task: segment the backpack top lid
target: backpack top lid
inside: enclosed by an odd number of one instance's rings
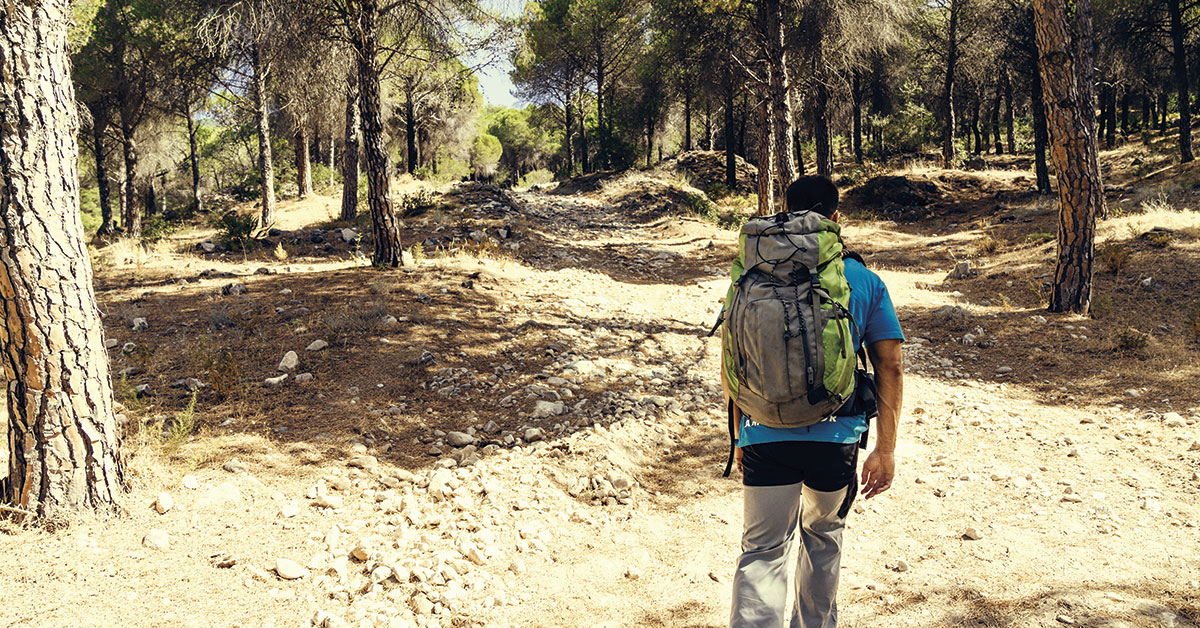
[[[746,271],[757,270],[783,278],[801,268],[810,273],[815,272],[825,264],[841,256],[840,227],[837,223],[812,210],[793,213],[785,213],[751,219],[744,224],[741,235],[741,262]]]

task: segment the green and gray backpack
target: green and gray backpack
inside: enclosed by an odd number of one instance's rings
[[[833,416],[854,393],[856,360],[851,331],[854,323],[848,307],[851,290],[846,278],[839,224],[815,212],[807,211],[752,219],[743,226],[722,316],[722,376],[734,403],[754,421],[770,427],[788,428],[812,425]]]

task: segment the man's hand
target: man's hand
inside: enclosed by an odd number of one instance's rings
[[[743,451],[741,447],[734,447],[734,460],[737,471],[744,474],[743,461]]]
[[[887,490],[891,487],[895,472],[895,462],[893,453],[874,449],[865,460],[862,471],[863,497],[869,499]],[[739,457],[738,464],[740,470],[741,464]]]

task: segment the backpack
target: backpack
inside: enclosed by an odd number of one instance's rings
[[[739,240],[739,253],[732,266],[730,285],[721,318],[723,363],[722,376],[733,402],[756,422],[770,427],[788,428],[812,425],[833,416],[854,394],[856,387],[856,353],[852,344],[851,326],[855,324],[849,309],[850,286],[846,278],[839,224],[815,212],[807,211],[752,219],[743,226]]]

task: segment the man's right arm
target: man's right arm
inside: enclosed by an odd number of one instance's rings
[[[895,461],[894,456],[903,396],[903,365],[900,339],[889,339],[872,343],[868,348],[868,353],[876,374],[878,405],[877,433],[875,446],[863,465],[863,494],[866,499],[890,489],[895,473]]]

